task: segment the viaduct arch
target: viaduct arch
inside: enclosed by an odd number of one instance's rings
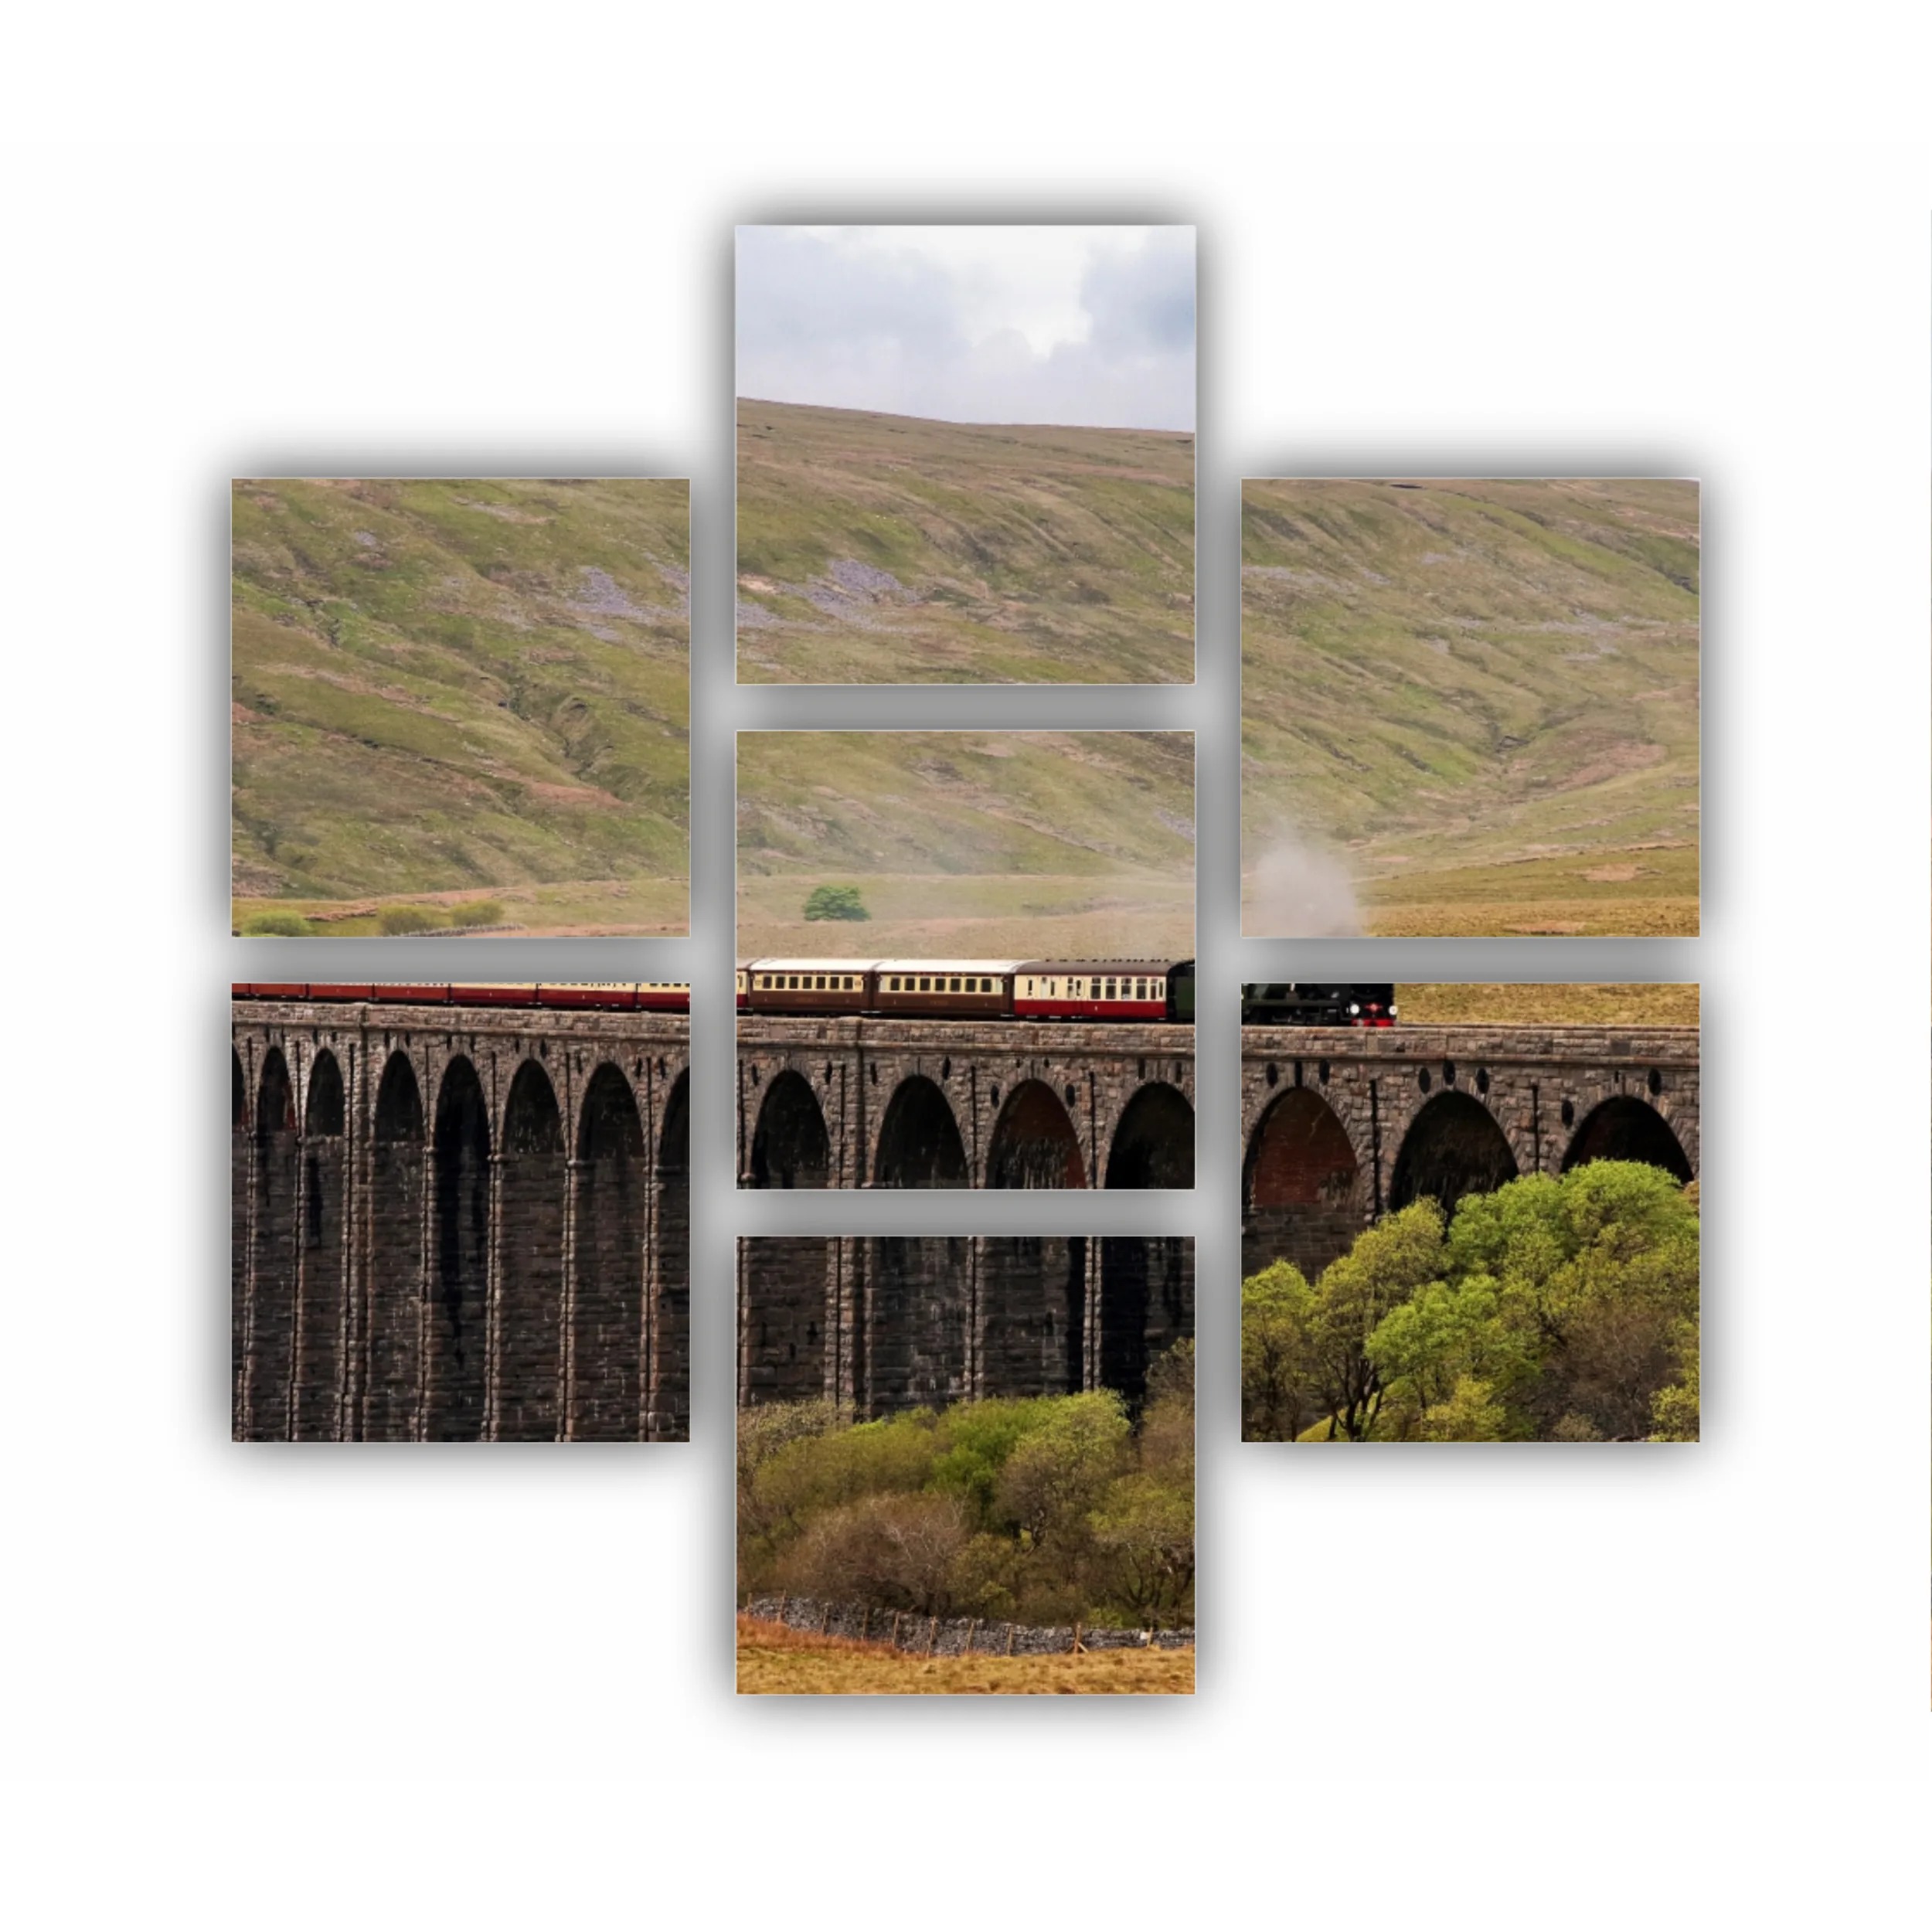
[[[1453,1203],[1520,1174],[1557,1174],[1591,1159],[1645,1160],[1688,1182],[1699,1172],[1701,1070],[1697,1029],[1437,1026],[1376,1029],[1251,1026],[1243,1030],[1243,1274],[1284,1257],[1312,1275],[1345,1250],[1363,1226],[1424,1194]]]
[[[689,1427],[689,1023],[684,1015],[249,1002],[233,1009],[231,1120],[234,1433],[239,1440],[680,1440]]]
[[[895,1019],[804,1019],[740,1015],[737,1030],[738,1182],[744,1187],[1134,1188],[1191,1186],[1193,1171],[1193,1028],[1162,1023],[1101,1026],[1008,1021],[940,1022]]]

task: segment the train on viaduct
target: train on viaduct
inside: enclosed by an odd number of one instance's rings
[[[1464,1194],[1488,1191],[1519,1175],[1559,1173],[1595,1158],[1650,1162],[1687,1182],[1699,1176],[1701,1156],[1699,1032],[1695,1027],[1467,1026],[1337,1027],[1247,1026],[1242,1029],[1243,1269],[1245,1274],[1285,1258],[1311,1276],[1345,1250],[1366,1226],[1426,1194],[1451,1209]]]
[[[238,998],[232,1007],[233,1428],[241,1440],[683,1440],[689,1428],[689,1020],[684,1012],[553,1010],[269,998]]]

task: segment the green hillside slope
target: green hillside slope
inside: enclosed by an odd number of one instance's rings
[[[1188,733],[743,733],[737,752],[740,951],[1004,954],[1089,951],[1191,953],[1193,883],[1193,745]],[[872,917],[869,923],[804,923],[802,903],[817,883],[857,885]]]
[[[1038,426],[985,426],[741,400],[737,407],[738,675],[747,682],[1187,682],[1193,678],[1194,447],[1189,434]]]
[[[1248,930],[1269,930],[1255,876],[1272,848],[1298,839],[1343,860],[1376,932],[1696,931],[1697,921],[1699,528],[1696,485],[1682,481],[1250,481],[1243,491],[1243,691],[1244,905]]]
[[[512,922],[555,929],[683,930],[688,876],[689,713],[688,485],[679,481],[241,481],[233,498],[233,883],[239,924],[267,903],[294,903],[335,932],[372,929],[368,915],[385,901],[493,894]]]

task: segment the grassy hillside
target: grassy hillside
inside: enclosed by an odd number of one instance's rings
[[[1689,933],[1697,930],[1699,524],[1696,485],[1677,481],[1250,481],[1243,488],[1243,695],[1244,926],[1272,930],[1262,871],[1270,852],[1298,842],[1339,859],[1353,879],[1365,930],[1385,934],[1509,932]]]
[[[1188,733],[903,732],[807,733],[741,733],[737,743],[739,951],[750,953],[998,956],[1097,952],[1192,953],[1193,893],[1193,745]],[[872,917],[868,923],[804,922],[804,899],[817,884],[857,885]]]
[[[737,451],[738,671],[741,681],[808,682],[1188,682],[1193,678],[1194,446],[1189,434],[1029,425],[975,425],[740,400]]]
[[[688,877],[689,712],[688,485],[679,481],[240,481],[233,497],[233,883],[238,927],[270,906],[311,913],[319,930],[366,930],[385,904],[496,901],[508,922],[560,930],[683,930]]]

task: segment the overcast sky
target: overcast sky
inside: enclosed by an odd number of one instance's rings
[[[1013,226],[869,228],[740,226],[736,234],[737,393],[740,396],[975,422],[1022,422],[1192,430],[1195,415],[1194,228]]]

